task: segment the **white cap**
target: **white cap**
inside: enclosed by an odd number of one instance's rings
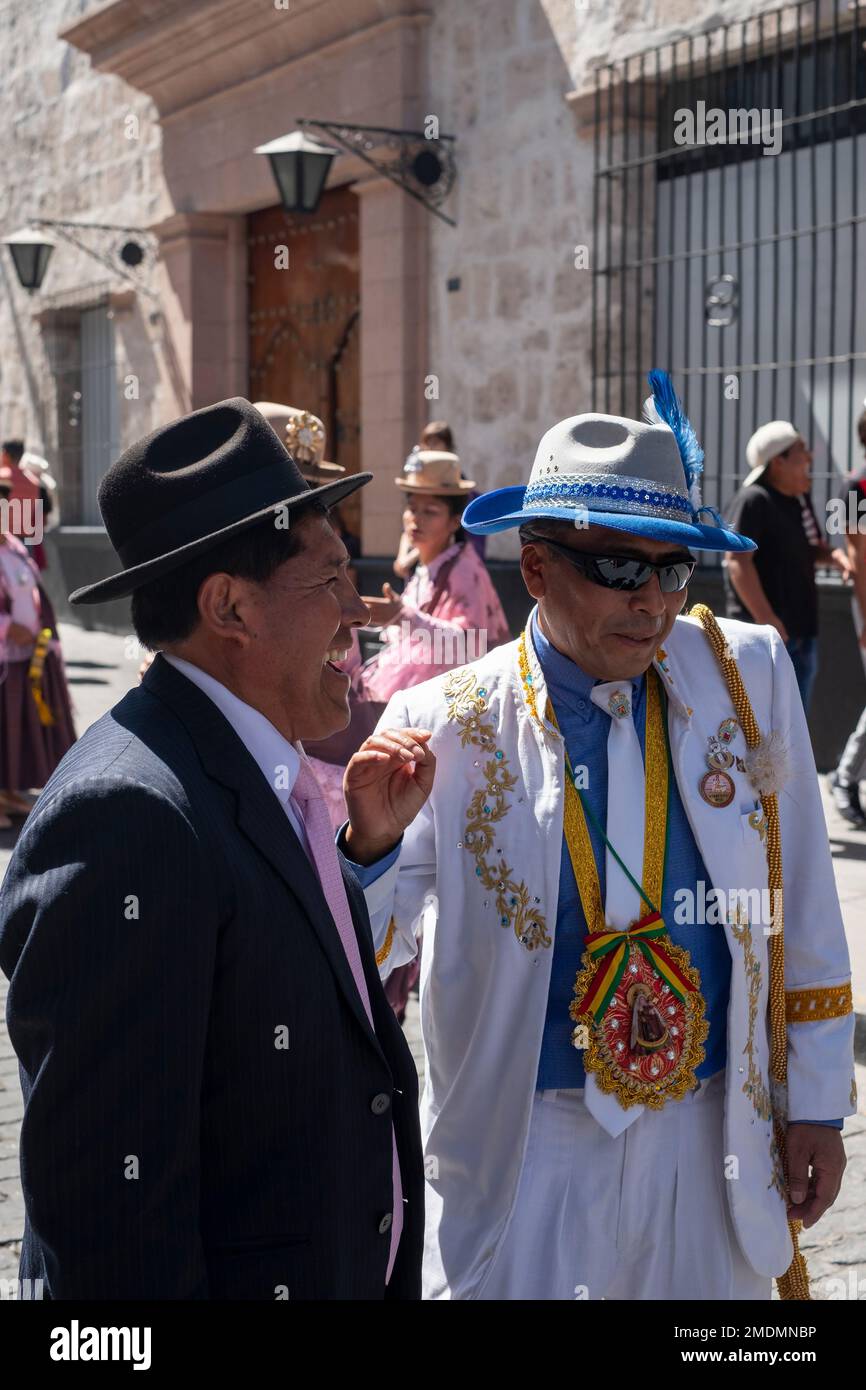
[[[763,425],[754,432],[746,445],[746,459],[750,470],[744,481],[743,486],[751,486],[760,479],[772,459],[784,452],[803,437],[791,422],[776,420]]]

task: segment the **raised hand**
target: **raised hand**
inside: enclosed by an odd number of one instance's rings
[[[402,600],[393,590],[387,581],[382,586],[383,597],[363,596],[363,601],[370,610],[369,626],[387,626],[394,621],[402,607]]]
[[[348,763],[343,785],[349,816],[345,840],[347,853],[357,864],[370,864],[381,858],[391,850],[423,806],[432,788],[437,760],[428,745],[431,732],[410,727],[401,730],[382,729],[366,740]]]

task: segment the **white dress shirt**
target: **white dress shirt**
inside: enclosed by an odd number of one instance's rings
[[[212,676],[188,661],[163,652],[163,658],[207,695],[226,718],[260,768],[266,780],[281,804],[295,832],[308,855],[309,847],[304,827],[296,806],[290,798],[299,769],[301,755],[298,748],[285,738],[261,712],[243,701]]]

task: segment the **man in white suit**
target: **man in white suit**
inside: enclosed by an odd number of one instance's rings
[[[783,1296],[804,1296],[805,1275],[795,1247],[798,1224],[813,1225],[838,1194],[844,1163],[840,1118],[855,1110],[849,965],[812,754],[792,666],[779,637],[769,628],[681,617],[696,550],[739,552],[754,548],[700,501],[702,452],[664,373],[652,373],[646,423],[599,415],[576,416],[552,428],[540,443],[528,487],[500,488],[469,505],[462,524],[476,534],[521,527],[523,577],[536,605],[521,638],[467,667],[394,696],[380,723],[411,750],[418,730],[428,730],[438,769],[430,799],[404,836],[395,864],[366,892],[382,975],[412,958],[422,928],[421,1014],[427,1068],[422,1114],[427,1182],[425,1297],[472,1299],[767,1299],[775,1275]],[[363,865],[383,853],[348,830],[346,852]]]

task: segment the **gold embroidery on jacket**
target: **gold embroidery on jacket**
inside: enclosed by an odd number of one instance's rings
[[[842,1017],[852,1012],[853,1006],[851,983],[833,986],[786,990],[786,1023],[822,1021]]]
[[[476,877],[485,889],[494,894],[500,925],[504,928],[511,927],[518,941],[529,951],[552,945],[544,916],[533,903],[526,881],[513,879],[513,870],[498,850],[494,851],[496,828],[505,818],[512,805],[508,795],[516,784],[517,778],[509,769],[507,756],[496,745],[496,730],[493,721],[488,718],[487,689],[479,686],[475,672],[464,667],[449,673],[442,687],[448,707],[448,718],[457,725],[462,748],[474,745],[487,756],[479,765],[483,770],[484,786],[476,790],[467,809],[464,836],[461,846],[476,858]],[[489,857],[494,853],[500,854],[498,860]]]
[[[392,915],[390,919],[385,939],[382,945],[376,953],[376,963],[379,967],[388,957],[392,948],[395,931],[395,919]]]
[[[743,1052],[748,1061],[747,1076],[742,1089],[750,1098],[757,1115],[763,1120],[770,1120],[772,1116],[770,1097],[755,1056],[755,1037],[758,1015],[758,1005],[761,983],[761,966],[753,950],[751,926],[739,907],[730,928],[736,940],[743,946],[745,970],[748,982],[748,1036]]]

